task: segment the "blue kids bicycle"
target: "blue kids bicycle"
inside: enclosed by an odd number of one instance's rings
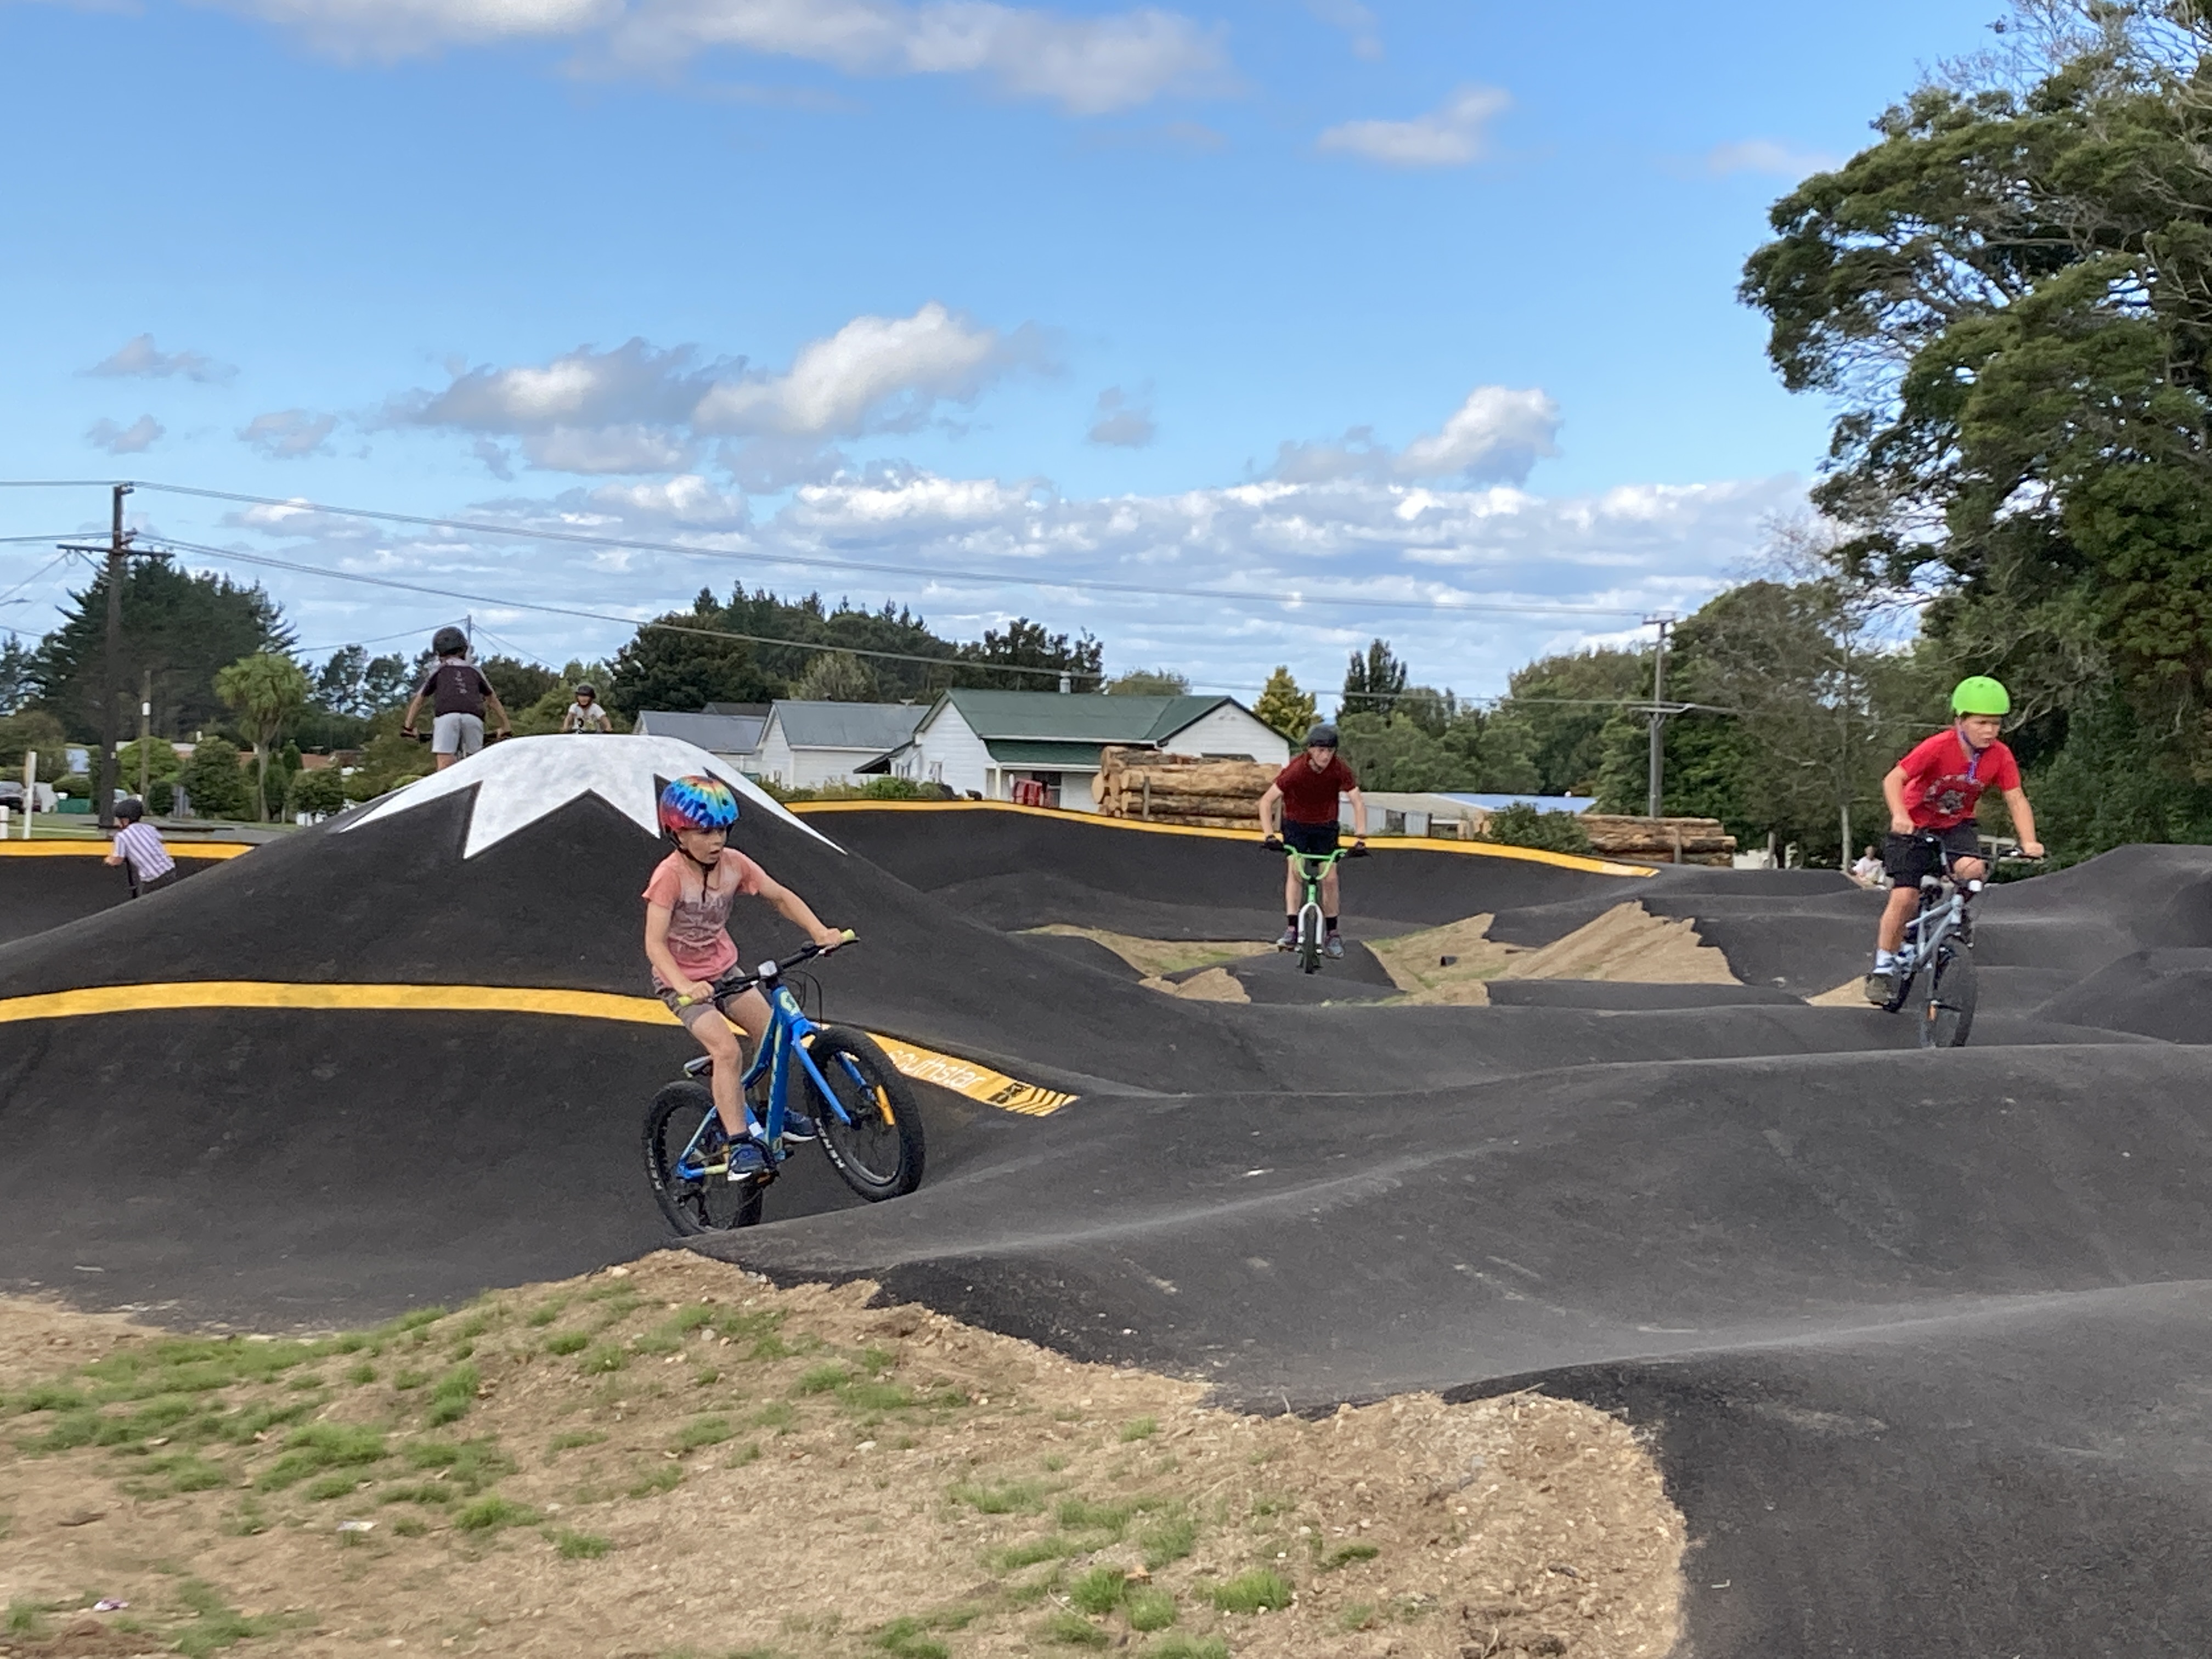
[[[802,1081],[810,1092],[802,1109],[817,1120],[823,1149],[843,1181],[861,1198],[875,1202],[911,1193],[921,1181],[925,1153],[923,1129],[910,1086],[866,1031],[811,1022],[785,978],[791,969],[823,952],[811,944],[787,959],[714,981],[715,1006],[757,985],[768,1002],[772,1019],[742,1080],[750,1133],[734,1143],[725,1135],[705,1079],[711,1074],[713,1060],[702,1055],[684,1065],[685,1079],[661,1088],[645,1118],[642,1152],[657,1203],[676,1231],[690,1236],[752,1225],[760,1220],[765,1191],[795,1148],[783,1139],[794,1084]],[[760,1152],[760,1168],[732,1176],[731,1151],[748,1142]]]

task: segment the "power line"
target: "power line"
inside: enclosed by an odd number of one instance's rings
[[[1219,599],[1249,605],[1322,605],[1404,611],[1641,617],[1643,611],[1582,605],[1370,599],[1353,596],[1296,592],[1273,594],[1232,589],[1165,587],[1096,579],[941,569],[765,551],[743,552],[682,544],[357,508],[149,482],[137,488],[175,495],[474,533],[711,559],[988,585],[1066,588],[1142,597]]]
[[[123,481],[112,479],[0,479],[0,488],[97,488],[108,489]]]
[[[86,532],[74,531],[37,535],[0,536],[0,544],[55,544],[70,537]]]

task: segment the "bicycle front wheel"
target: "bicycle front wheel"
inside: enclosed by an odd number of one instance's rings
[[[1322,945],[1322,922],[1317,909],[1309,905],[1300,915],[1298,934],[1298,956],[1302,971],[1310,975],[1318,971],[1321,965]]]
[[[665,1086],[658,1093],[645,1119],[642,1139],[647,1172],[657,1201],[665,1218],[679,1234],[693,1236],[756,1224],[761,1218],[765,1182],[757,1178],[731,1184],[723,1152],[702,1162],[694,1149],[706,1121],[715,1114],[710,1090],[695,1082],[675,1082]]]
[[[1947,942],[1940,950],[1929,972],[1920,1025],[1920,1046],[1929,1048],[1953,1048],[1966,1045],[1972,1028],[1977,1001],[1976,977],[1972,953],[1962,946]]]
[[[817,1103],[815,1111],[823,1150],[847,1185],[866,1200],[876,1201],[910,1194],[921,1181],[925,1156],[924,1135],[919,1111],[908,1083],[867,1034],[848,1028],[830,1027],[819,1031],[807,1052],[836,1098],[835,1103]]]

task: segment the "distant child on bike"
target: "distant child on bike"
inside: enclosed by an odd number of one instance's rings
[[[740,1094],[744,1055],[738,1035],[717,1011],[713,983],[738,964],[740,954],[726,927],[733,900],[741,893],[763,897],[826,952],[843,941],[843,933],[823,924],[802,899],[773,880],[757,862],[727,845],[728,833],[738,817],[738,801],[727,782],[695,774],[677,779],[664,788],[659,802],[659,823],[678,848],[655,868],[646,889],[645,947],[656,990],[714,1061],[710,1085],[722,1130],[734,1142],[741,1142],[752,1127]],[[758,990],[749,988],[726,1003],[732,1018],[756,1039],[769,1029],[771,1012]],[[731,1166],[732,1179],[765,1169],[757,1148],[748,1143],[737,1146]],[[817,1138],[812,1120],[787,1109],[782,1129],[785,1140],[805,1141]]]
[[[134,898],[173,883],[178,878],[174,864],[156,827],[144,821],[144,802],[131,796],[115,804],[115,816],[120,826],[113,836],[112,850],[104,861],[110,866],[127,866],[131,894]]]
[[[1947,854],[1953,872],[1962,880],[1980,879],[1988,869],[1980,857],[1975,810],[1984,790],[1998,789],[2009,809],[2022,852],[2033,858],[2043,855],[2015,758],[1998,736],[2010,706],[2007,689],[1994,678],[1976,675],[1961,680],[1953,692],[1954,727],[1917,745],[1882,781],[1891,824],[1884,846],[1884,868],[1893,885],[1880,923],[1874,968],[1865,982],[1865,998],[1875,1006],[1887,1006],[1895,993],[1894,966],[1906,926],[1919,905],[1919,880],[1927,874],[1941,872]]]
[[[611,718],[605,708],[598,703],[596,688],[586,682],[574,687],[574,699],[564,714],[562,727],[562,733],[610,733],[612,729]]]
[[[502,736],[512,736],[511,721],[486,676],[469,660],[469,639],[459,629],[449,626],[439,629],[432,640],[437,663],[421,683],[403,715],[402,732],[410,738],[416,735],[416,716],[426,698],[432,702],[434,713],[433,744],[436,767],[440,771],[482,750],[484,739],[483,715],[488,709],[500,719]]]
[[[1304,753],[1283,768],[1260,799],[1260,815],[1263,837],[1268,846],[1286,845],[1293,851],[1319,859],[1335,851],[1339,843],[1339,795],[1349,795],[1355,823],[1354,848],[1364,848],[1365,804],[1355,773],[1339,756],[1339,732],[1332,724],[1316,725],[1307,735]],[[1331,865],[1321,882],[1327,956],[1341,959],[1345,951],[1339,933],[1340,885],[1337,866]],[[1276,943],[1279,951],[1297,949],[1297,917],[1303,901],[1297,860],[1286,860],[1286,931]]]

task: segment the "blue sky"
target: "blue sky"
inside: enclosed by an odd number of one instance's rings
[[[427,629],[471,609],[505,642],[557,662],[619,644],[622,623],[529,611],[520,601],[640,617],[732,581],[909,603],[957,635],[1020,612],[1105,639],[1111,666],[1170,665],[1223,690],[1254,686],[1277,661],[1326,689],[1370,633],[1394,638],[1424,680],[1486,695],[1534,652],[1631,631],[1644,610],[1688,610],[1758,556],[1764,522],[1802,498],[1830,411],[1778,390],[1733,286],[1771,202],[1804,172],[1859,147],[1869,119],[1937,60],[1979,47],[1996,0],[1872,0],[1849,13],[1757,5],[1512,7],[1484,0],[1194,0],[1161,7],[896,0],[241,0],[226,6],[0,3],[0,139],[13,157],[1,292],[0,473],[16,477],[118,477],[670,544],[696,554],[531,543],[140,493],[132,521],[192,544],[486,596],[472,604],[234,562],[281,599],[310,647]],[[0,625],[39,632],[73,573],[39,546],[0,547]],[[0,535],[33,535],[105,523],[99,492],[0,490]],[[1218,601],[1068,586],[1081,580],[1249,594]],[[1589,607],[1551,615],[1474,611],[1494,604]],[[917,574],[838,571],[836,558]]]

